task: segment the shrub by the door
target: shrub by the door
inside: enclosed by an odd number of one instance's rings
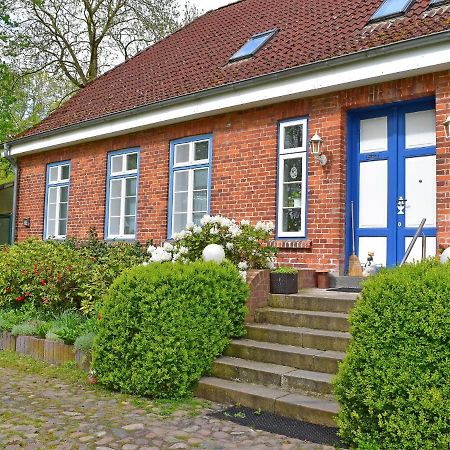
[[[221,354],[228,344],[231,336],[243,335],[248,289],[237,269],[229,263],[220,265],[198,261],[187,265],[168,263],[136,267],[123,273],[112,285],[105,299],[97,338],[94,345],[94,366],[100,383],[114,390],[159,398],[177,398],[189,395],[199,378],[210,371],[214,359]]]
[[[432,259],[422,263],[384,271],[365,283],[361,297],[351,315],[352,342],[335,384],[336,395],[341,405],[339,420],[342,437],[354,448],[376,450],[390,450],[445,449],[450,448],[450,264],[442,265]]]

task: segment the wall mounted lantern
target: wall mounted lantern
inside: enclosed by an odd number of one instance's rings
[[[322,153],[322,148],[323,140],[318,133],[315,133],[313,137],[312,137],[310,141],[310,145],[311,153],[321,166],[324,166],[327,162],[327,157],[323,154]]]
[[[23,226],[27,228],[30,228],[31,224],[31,219],[29,218],[24,218],[23,221]]]
[[[444,125],[445,135],[447,139],[450,139],[450,114],[444,122],[443,125]]]

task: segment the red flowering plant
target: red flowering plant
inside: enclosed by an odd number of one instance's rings
[[[91,261],[69,246],[57,242],[30,239],[12,246],[0,252],[0,306],[18,306],[24,304],[32,304],[36,307],[43,307],[55,310],[67,308],[80,308],[81,304],[85,298],[101,297],[103,290],[100,286],[92,285],[91,280],[99,277],[92,273],[97,269]],[[91,291],[96,288],[100,288],[96,294]]]

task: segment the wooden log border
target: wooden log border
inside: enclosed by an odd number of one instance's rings
[[[0,332],[0,350],[7,350],[31,356],[34,359],[46,362],[51,364],[62,365],[70,361],[76,362],[78,367],[87,372],[90,370],[91,362],[90,354],[74,349],[73,345],[69,345],[62,343],[34,337],[30,336],[14,336],[9,332]]]

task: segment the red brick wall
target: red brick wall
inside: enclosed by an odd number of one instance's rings
[[[102,236],[104,226],[106,170],[107,152],[137,146],[141,147],[141,169],[139,189],[138,238],[142,241],[152,238],[157,242],[166,239],[169,165],[169,143],[172,139],[213,132],[213,161],[211,211],[238,219],[263,220],[275,221],[276,197],[277,138],[278,121],[308,115],[310,134],[318,132],[324,140],[324,150],[329,162],[324,168],[310,159],[308,171],[308,240],[290,244],[292,248],[280,248],[280,261],[301,267],[324,268],[343,273],[344,266],[345,203],[346,181],[346,109],[436,95],[437,104],[438,206],[438,241],[442,244],[450,244],[450,143],[444,138],[441,124],[450,112],[450,72],[445,72],[378,84],[300,100],[197,120],[39,154],[23,157],[19,161],[20,169],[18,215],[18,239],[24,239],[27,235],[42,236],[43,225],[46,163],[70,159],[72,163],[68,235],[86,236],[89,228],[95,226]],[[26,229],[21,224],[24,217],[31,217],[31,229]]]

